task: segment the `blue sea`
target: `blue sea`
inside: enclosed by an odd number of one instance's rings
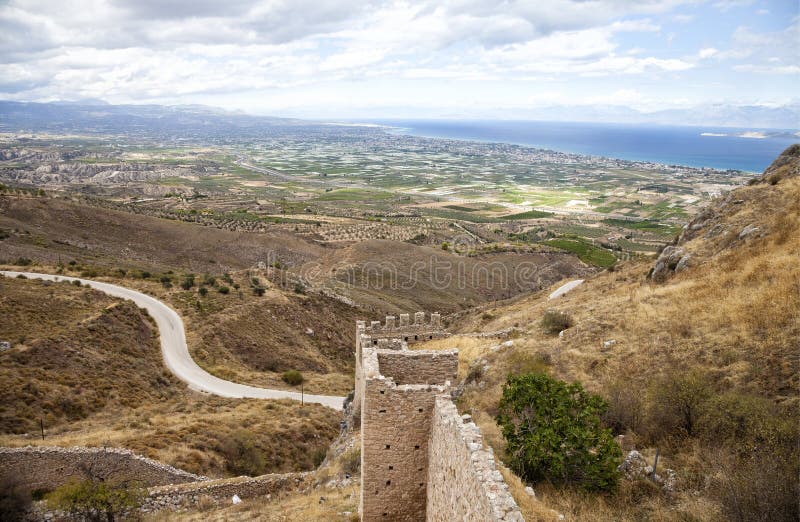
[[[384,120],[372,122],[391,127],[391,132],[428,137],[498,143],[506,143],[580,154],[665,164],[740,170],[761,173],[787,146],[800,141],[796,130],[787,130],[629,124],[550,122],[534,121],[402,120]]]

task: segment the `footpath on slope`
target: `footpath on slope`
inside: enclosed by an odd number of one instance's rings
[[[163,359],[166,367],[178,378],[188,384],[191,389],[210,394],[230,398],[287,399],[320,404],[338,410],[343,410],[344,397],[307,394],[282,390],[256,387],[227,381],[212,375],[200,367],[191,357],[186,342],[184,324],[178,313],[162,302],[144,293],[109,283],[58,275],[28,272],[0,271],[4,276],[15,277],[21,275],[28,278],[52,281],[77,281],[110,295],[132,301],[138,306],[147,310],[158,326]]]

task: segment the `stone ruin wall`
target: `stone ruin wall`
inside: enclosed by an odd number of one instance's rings
[[[276,474],[263,475],[258,477],[240,477],[170,485],[149,488],[147,496],[139,510],[145,513],[167,509],[171,510],[202,507],[210,503],[219,506],[229,506],[234,493],[244,501],[251,501],[255,499],[265,497],[269,499],[271,495],[286,491],[294,491],[302,489],[307,483],[313,472],[300,472],[296,473]]]
[[[72,448],[27,446],[23,448],[0,448],[0,475],[14,477],[34,490],[52,490],[60,486],[72,478],[79,480],[89,478],[89,472],[95,476],[116,481],[137,481],[146,486],[158,486],[200,481],[208,479],[135,454],[129,450],[117,448],[94,448],[76,447]]]
[[[376,350],[381,374],[391,377],[396,384],[426,384],[445,385],[447,381],[454,383],[457,374],[458,360],[458,350],[436,351],[402,351]]]
[[[457,378],[458,350],[436,351],[409,351],[406,342],[446,336],[438,317],[426,325],[423,314],[415,314],[417,326],[412,332],[406,319],[398,326],[390,315],[385,326],[375,321],[369,326],[362,322],[357,323],[355,411],[360,412],[362,444],[362,484],[360,506],[362,520],[433,521],[467,520],[482,521],[524,521],[495,464],[491,449],[483,450],[480,432],[475,424],[459,415],[450,395],[450,386]]]
[[[447,397],[437,396],[431,426],[428,459],[427,520],[431,522],[449,522],[455,520],[487,520],[520,521],[524,520],[500,473],[496,468],[493,453],[490,447],[483,448],[482,437],[479,429],[468,415],[460,416],[453,402]]]

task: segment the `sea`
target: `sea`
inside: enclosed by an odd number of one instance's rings
[[[784,150],[792,144],[800,142],[800,132],[795,130],[631,124],[525,121],[409,120],[380,120],[372,123],[388,127],[389,132],[423,137],[442,138],[493,143],[505,143],[579,154],[663,164],[738,170],[760,173]]]

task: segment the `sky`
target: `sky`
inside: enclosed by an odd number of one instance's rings
[[[619,105],[645,111],[719,104],[779,106],[798,103],[800,88],[800,6],[797,0],[539,0],[517,1],[454,0],[410,2],[347,0],[0,0],[0,99],[27,101],[102,100],[111,103],[204,104],[253,114],[306,117],[398,117],[499,116],[538,107],[569,105]]]

